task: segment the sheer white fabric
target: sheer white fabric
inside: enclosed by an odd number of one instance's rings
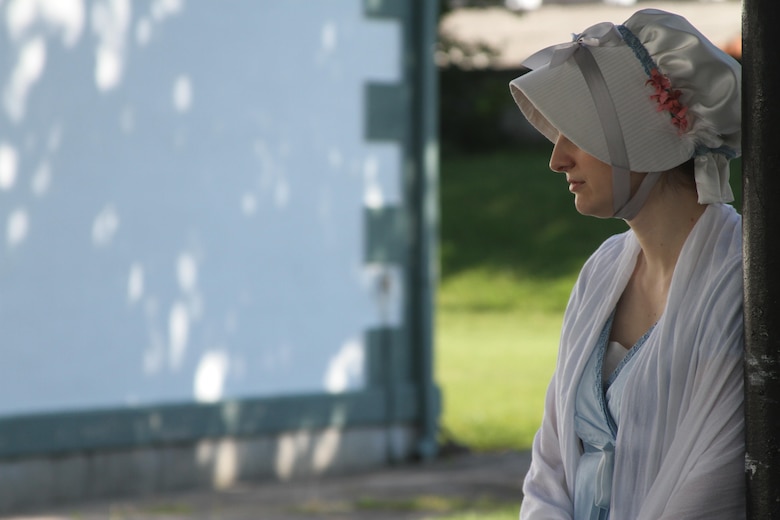
[[[709,519],[731,520],[744,518],[744,468],[742,268],[741,218],[729,205],[710,204],[687,239],[675,269],[664,314],[657,324],[657,328],[633,361],[632,377],[620,404],[621,421],[617,436],[610,520]],[[524,482],[524,497],[520,518],[527,520],[573,519],[574,475],[582,451],[573,426],[575,394],[580,376],[603,324],[623,291],[635,265],[639,245],[631,230],[608,239],[586,263],[571,295],[564,320],[558,362],[547,393],[543,423],[534,440],[532,464]]]

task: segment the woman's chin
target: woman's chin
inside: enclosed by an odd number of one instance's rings
[[[581,214],[585,216],[589,216],[597,218],[611,218],[613,215],[611,208],[606,208],[602,206],[598,206],[584,203],[576,200],[575,197],[575,207],[577,211]]]

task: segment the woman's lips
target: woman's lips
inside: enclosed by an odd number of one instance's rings
[[[569,191],[574,193],[575,192],[579,190],[585,183],[583,181],[569,180],[568,179],[569,187]]]

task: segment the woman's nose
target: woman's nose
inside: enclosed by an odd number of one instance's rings
[[[551,154],[549,165],[550,169],[555,172],[565,172],[571,169],[573,165],[573,158],[570,152],[573,144],[566,137],[561,134],[560,133]]]

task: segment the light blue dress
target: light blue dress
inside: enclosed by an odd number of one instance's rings
[[[582,442],[584,450],[577,470],[575,484],[574,520],[608,520],[609,514],[615,451],[615,442],[619,421],[620,400],[629,378],[627,374],[633,357],[646,341],[652,331],[653,327],[639,339],[604,382],[602,374],[605,355],[609,341],[614,315],[614,311],[606,322],[584,371],[577,390],[574,424],[576,433]]]

